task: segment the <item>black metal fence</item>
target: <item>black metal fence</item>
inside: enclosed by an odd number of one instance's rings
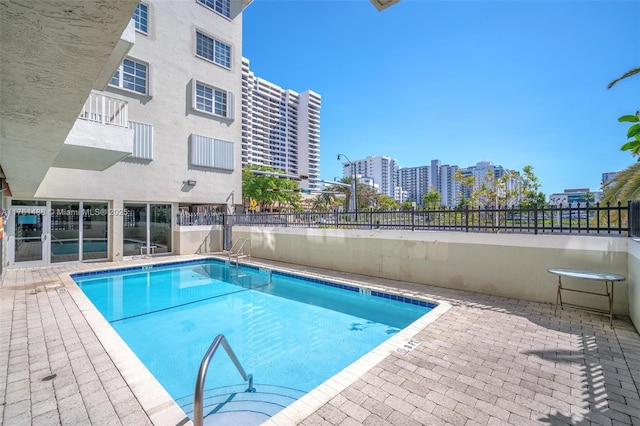
[[[376,211],[372,210],[355,212],[262,213],[246,215],[235,215],[233,223],[240,225],[253,225],[347,229],[352,228],[417,230],[431,230],[494,233],[527,233],[540,234],[544,233],[567,234],[606,234],[629,235],[628,212],[632,209],[631,204],[603,205],[585,203],[565,206],[556,206],[534,207],[530,209],[505,207],[494,208],[488,207],[460,210],[447,208],[405,211]]]
[[[630,202],[626,204],[606,205],[583,203],[564,206],[535,206],[531,208],[494,207],[471,208],[462,210],[446,208],[422,210],[412,210],[384,211],[370,210],[354,212],[306,212],[272,213],[264,212],[232,215],[231,223],[236,225],[317,228],[350,229],[364,229],[427,230],[491,233],[570,234],[640,236],[640,202]],[[224,214],[184,213],[178,216],[178,226],[224,224]]]

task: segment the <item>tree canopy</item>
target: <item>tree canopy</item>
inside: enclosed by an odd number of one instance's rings
[[[296,210],[300,209],[301,197],[299,191],[299,182],[282,176],[286,175],[283,171],[264,166],[253,166],[249,165],[244,168],[242,172],[242,189],[244,199],[254,199],[259,206],[260,210],[272,209],[277,206],[280,207],[290,207]]]
[[[514,206],[531,207],[535,204],[541,205],[546,203],[545,195],[539,191],[540,185],[539,180],[533,172],[533,166],[528,165],[523,168],[522,173],[514,171],[509,171],[497,178],[492,171],[488,171],[481,183],[477,184],[475,176],[463,174],[459,169],[453,177],[470,195],[466,200],[460,192],[461,201],[458,207],[462,208],[474,206]]]

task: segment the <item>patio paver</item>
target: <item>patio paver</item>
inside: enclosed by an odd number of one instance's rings
[[[268,424],[337,425],[421,425],[565,424],[578,425],[640,424],[640,336],[628,318],[618,317],[610,328],[608,318],[566,308],[555,317],[552,305],[518,300],[259,260],[260,264],[333,277],[448,302],[452,307],[414,336],[421,343],[413,350],[404,354],[392,352],[318,408],[307,402],[297,409],[274,416]],[[7,425],[89,424],[102,425],[187,424],[184,414],[165,406],[162,390],[152,395],[144,391],[146,378],[135,379],[136,364],[107,351],[118,339],[95,326],[91,310],[76,302],[63,276],[71,272],[151,262],[147,258],[119,263],[68,264],[41,268],[7,270],[0,291],[0,423]],[[187,258],[175,256],[158,258],[153,261],[175,261]],[[313,410],[299,420],[305,408]],[[327,386],[322,391],[330,393],[334,390]]]

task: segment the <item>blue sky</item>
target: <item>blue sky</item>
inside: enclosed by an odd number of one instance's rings
[[[485,160],[517,171],[530,164],[542,184],[541,190],[548,195],[569,188],[599,189],[603,172],[622,170],[637,160],[618,148],[626,141],[626,125],[617,122],[617,117],[640,110],[640,74],[623,81],[607,91],[607,83],[640,64],[640,1],[444,1],[404,0],[380,13],[366,0],[339,1],[255,0],[243,13],[243,56],[247,57],[255,74],[282,87],[300,92],[309,89],[322,95],[321,126],[321,178],[328,180],[342,176],[342,166],[335,156],[342,152],[352,160],[381,155],[394,157],[402,167],[429,165],[432,159],[464,168]]]

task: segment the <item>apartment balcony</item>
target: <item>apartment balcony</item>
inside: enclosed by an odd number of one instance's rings
[[[126,101],[101,94],[103,93],[91,93],[58,154],[53,164],[54,167],[102,171],[128,156],[133,152],[134,132],[128,126],[128,105]]]

